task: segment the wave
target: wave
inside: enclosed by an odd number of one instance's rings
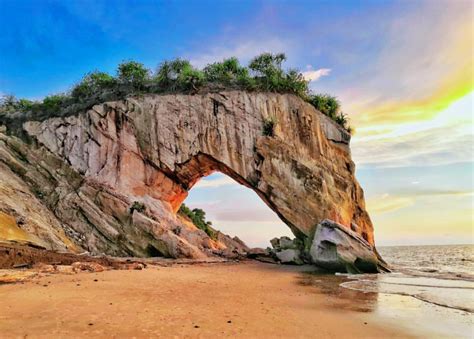
[[[350,276],[353,281],[341,283],[340,286],[346,288],[365,292],[394,294],[414,297],[419,300],[439,306],[455,309],[471,313],[474,313],[474,283],[470,281],[443,279],[429,277],[409,276],[404,274],[396,273],[395,274],[379,275],[370,277],[364,276],[359,277],[355,276]]]

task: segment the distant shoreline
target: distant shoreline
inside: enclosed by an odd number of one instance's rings
[[[418,247],[437,246],[474,246],[474,243],[462,243],[458,244],[432,244],[414,245],[385,245],[381,246],[377,245],[377,248],[397,247]]]

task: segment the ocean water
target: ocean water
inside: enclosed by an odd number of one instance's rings
[[[424,302],[439,306],[464,312],[471,317],[474,312],[474,245],[444,245],[442,246],[411,246],[381,247],[377,250],[392,268],[393,272],[388,274],[348,276],[349,281],[341,283],[341,287],[366,292],[410,296]]]
[[[377,248],[384,259],[397,271],[415,274],[431,275],[435,277],[450,279],[464,279],[470,281],[474,281],[474,245],[432,245],[428,246],[403,246],[383,247]]]

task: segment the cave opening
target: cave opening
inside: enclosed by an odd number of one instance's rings
[[[196,209],[202,210],[205,214],[205,220],[212,222],[211,227],[232,237],[236,236],[248,246],[265,248],[270,246],[270,240],[275,237],[287,236],[294,239],[294,236],[290,229],[278,216],[261,198],[257,193],[218,170],[198,179],[190,191],[183,204],[191,210]]]

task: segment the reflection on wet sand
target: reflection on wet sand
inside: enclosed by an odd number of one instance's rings
[[[473,313],[474,311],[474,282],[468,281],[443,279],[427,277],[411,276],[403,274],[388,274],[386,275],[378,275],[376,278],[364,276],[355,278],[354,281],[345,282],[341,284],[342,287],[365,292],[373,292],[411,296],[420,300],[440,306],[446,307]]]
[[[449,290],[456,296],[460,291],[470,293],[470,299],[474,298],[472,290],[461,282],[439,282],[440,286],[436,287],[424,285],[434,283],[427,278],[409,277],[398,274],[391,274],[354,276],[323,274],[319,272],[306,272],[301,274],[297,283],[304,286],[311,286],[313,293],[325,295],[325,301],[332,307],[363,314],[370,313],[382,322],[407,330],[415,334],[429,334],[434,337],[444,336],[453,337],[471,337],[474,330],[474,319],[473,314],[461,309],[451,308],[430,302],[424,301],[411,291],[425,292],[431,289]],[[421,285],[413,285],[414,281]],[[449,288],[454,284],[456,288]]]
[[[367,292],[369,293],[344,288],[340,286],[342,283],[352,281],[346,276],[315,273],[304,273],[299,276],[298,284],[305,286],[311,286],[318,287],[313,291],[316,293],[328,296],[327,302],[339,309],[342,309],[359,312],[373,312],[377,305],[378,293]],[[358,302],[354,302],[355,299]]]

